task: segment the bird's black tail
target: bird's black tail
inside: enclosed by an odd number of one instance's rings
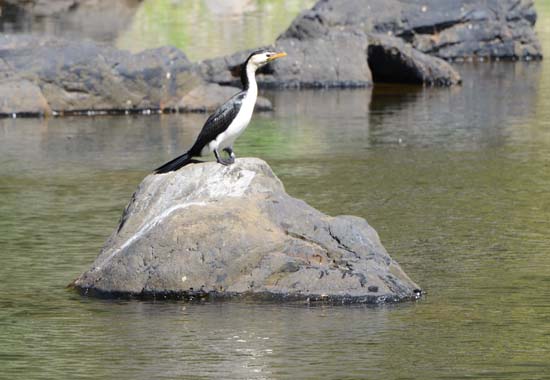
[[[168,172],[177,170],[182,167],[188,164],[192,161],[192,159],[191,155],[187,152],[187,153],[177,157],[154,170],[154,173],[157,174],[167,173]]]

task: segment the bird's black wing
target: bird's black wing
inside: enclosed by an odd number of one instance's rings
[[[203,148],[220,134],[226,130],[237,115],[242,105],[242,102],[246,94],[243,90],[232,97],[212,114],[206,121],[193,146],[189,151],[190,156],[199,156]]]

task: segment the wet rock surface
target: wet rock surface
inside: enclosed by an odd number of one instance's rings
[[[268,165],[259,159],[245,158],[228,167],[212,162],[189,165],[176,172],[146,177],[133,196],[122,217],[118,228],[109,239],[89,271],[82,274],[72,285],[84,294],[112,297],[117,296],[186,298],[207,297],[211,299],[241,297],[258,299],[372,303],[391,302],[414,299],[420,295],[418,287],[386,252],[375,231],[364,219],[351,216],[330,217],[314,209],[304,202],[289,196]]]

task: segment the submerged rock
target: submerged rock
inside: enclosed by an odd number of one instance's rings
[[[214,162],[189,165],[176,172],[160,175],[148,175],[140,185],[126,209],[117,229],[109,239],[90,269],[74,281],[73,285],[84,294],[108,296],[165,297],[185,298],[202,297],[216,298],[247,297],[270,299],[373,303],[398,301],[417,298],[420,294],[418,287],[386,252],[375,231],[364,219],[351,216],[330,217],[316,210],[304,202],[289,196],[268,165],[259,159],[248,158],[237,160],[233,166],[223,166]]]

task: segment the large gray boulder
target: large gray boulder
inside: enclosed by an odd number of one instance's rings
[[[272,63],[267,66],[258,73],[257,78],[260,87],[269,88],[309,88],[332,87],[368,87],[372,85],[372,78],[367,59],[368,39],[366,34],[360,31],[333,31],[322,38],[302,39],[278,39],[274,45],[261,47],[287,52],[288,56]],[[249,49],[228,56],[206,60],[198,63],[198,68],[204,78],[208,81],[228,85],[234,85],[240,81],[239,76],[241,65],[251,52],[258,49]]]
[[[268,299],[371,303],[392,302],[419,298],[421,291],[388,254],[382,245],[375,230],[362,218],[350,216],[330,217],[285,193],[283,186],[266,163],[257,158],[237,159],[234,165],[226,167],[213,162],[189,165],[176,172],[160,175],[150,175],[140,184],[125,211],[118,227],[111,236],[90,269],[73,282],[73,286],[84,294],[104,296],[168,297],[183,298],[207,297],[211,299],[241,297]]]

